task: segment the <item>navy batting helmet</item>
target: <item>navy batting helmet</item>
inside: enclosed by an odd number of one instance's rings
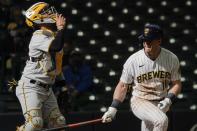
[[[159,25],[151,24],[147,24],[149,25],[145,25],[143,34],[138,37],[139,40],[142,41],[150,41],[162,38],[163,36],[163,30],[161,29]]]

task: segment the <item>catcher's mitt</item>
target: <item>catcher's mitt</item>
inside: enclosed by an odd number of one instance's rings
[[[14,92],[18,84],[18,81],[14,79],[13,79],[9,81],[8,82],[8,87],[9,87],[8,91],[10,92]]]

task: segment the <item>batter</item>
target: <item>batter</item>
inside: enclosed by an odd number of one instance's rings
[[[167,131],[168,123],[168,118],[166,114],[175,98],[181,90],[181,86],[180,77],[181,77],[180,70],[179,61],[176,55],[170,51],[161,47],[160,45],[163,38],[163,32],[161,28],[157,25],[153,24],[149,24],[144,27],[144,32],[139,38],[143,43],[144,48],[135,53],[128,58],[123,67],[122,74],[114,92],[112,104],[105,113],[102,118],[104,123],[111,122],[116,115],[117,109],[120,104],[125,98],[129,84],[134,83],[130,105],[131,109],[136,117],[142,120],[141,127],[141,131]]]

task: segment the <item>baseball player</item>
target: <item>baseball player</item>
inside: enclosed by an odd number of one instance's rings
[[[64,116],[60,113],[57,102],[51,87],[54,83],[56,78],[57,79],[62,82],[64,79],[62,75],[61,70],[63,51],[63,39],[65,23],[65,18],[61,14],[57,14],[55,8],[44,2],[38,2],[31,6],[25,13],[27,25],[36,29],[32,36],[29,46],[29,59],[27,60],[25,68],[16,88],[16,94],[22,107],[22,109],[25,119],[25,124],[17,128],[18,131],[33,131],[42,129],[45,125],[49,128],[65,125],[65,120]]]
[[[103,123],[111,122],[114,118],[116,114],[118,107],[125,97],[129,84],[134,83],[132,95],[130,102],[131,109],[136,117],[142,120],[141,127],[141,131],[167,131],[168,123],[168,119],[166,113],[169,109],[174,100],[178,94],[181,90],[180,73],[179,61],[176,55],[168,50],[161,47],[160,45],[162,41],[163,36],[163,32],[161,28],[157,25],[153,24],[148,24],[150,25],[145,25],[143,34],[139,38],[143,43],[143,48],[129,57],[125,63],[123,67],[122,74],[119,82],[116,87],[114,92],[112,104],[105,113],[102,118]]]

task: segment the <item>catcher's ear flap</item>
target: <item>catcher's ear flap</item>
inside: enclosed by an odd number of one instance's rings
[[[26,23],[29,27],[33,27],[33,22],[31,20],[27,19],[26,19],[25,23],[26,21]]]

